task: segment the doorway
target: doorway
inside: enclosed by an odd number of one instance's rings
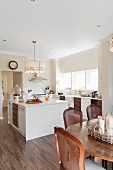
[[[2,85],[3,99],[3,104],[2,106],[3,108],[8,107],[8,101],[13,93],[13,89],[17,83],[19,87],[22,83],[23,85],[23,79],[22,72],[17,72],[7,71],[3,71],[1,72],[2,76]]]
[[[3,100],[3,107],[7,107],[7,76],[6,75],[2,75],[2,86]]]

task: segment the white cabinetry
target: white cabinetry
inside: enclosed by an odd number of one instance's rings
[[[81,98],[81,110],[83,114],[83,119],[87,119],[87,115],[86,110],[87,106],[91,104],[91,99],[89,98]]]
[[[25,107],[24,106],[20,106],[19,104],[18,111],[18,120],[19,126],[19,130],[25,137],[26,133],[26,123],[25,118],[26,114]]]
[[[16,101],[12,101],[13,109],[14,107],[14,106],[18,105],[18,113],[16,118],[18,118],[15,122],[18,123],[18,126],[15,126],[13,119],[10,124],[22,134],[26,139],[26,141],[29,140],[47,135],[53,134],[54,132],[54,127],[57,126],[64,127],[63,115],[62,115],[64,110],[68,108],[68,102],[66,101],[55,100],[53,99],[54,100],[44,101],[42,102],[44,103],[31,104],[21,103]]]
[[[9,123],[13,122],[12,113],[12,102],[10,100],[8,103],[8,123]]]
[[[55,94],[51,94],[48,96],[52,99],[59,100],[59,95]]]
[[[65,100],[69,102],[68,105],[68,107],[74,107],[74,101],[73,97],[68,96],[70,97],[66,96],[65,99]]]

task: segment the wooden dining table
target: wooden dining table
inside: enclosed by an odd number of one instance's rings
[[[66,130],[81,140],[85,147],[85,153],[94,157],[95,157],[105,160],[113,162],[113,144],[110,144],[100,140],[96,139],[93,137],[88,135],[88,127],[92,125],[96,125],[98,121],[98,119],[94,119],[92,120],[76,124],[69,126]]]

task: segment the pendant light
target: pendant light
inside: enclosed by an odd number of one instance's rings
[[[40,73],[44,73],[45,69],[45,62],[41,61],[37,61],[35,58],[35,47],[36,41],[32,41],[32,42],[34,45],[34,60],[27,60],[26,64],[25,65],[25,72],[28,73],[33,73],[39,75]]]

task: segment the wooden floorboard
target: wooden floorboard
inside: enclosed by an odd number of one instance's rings
[[[54,135],[51,135],[36,139],[32,140],[26,142],[23,136],[18,133],[11,125],[8,125],[7,116],[7,111],[8,110],[4,109],[4,120],[0,120],[0,170],[60,170],[60,168],[58,162],[56,148]],[[108,169],[109,170],[111,170],[111,162]]]

